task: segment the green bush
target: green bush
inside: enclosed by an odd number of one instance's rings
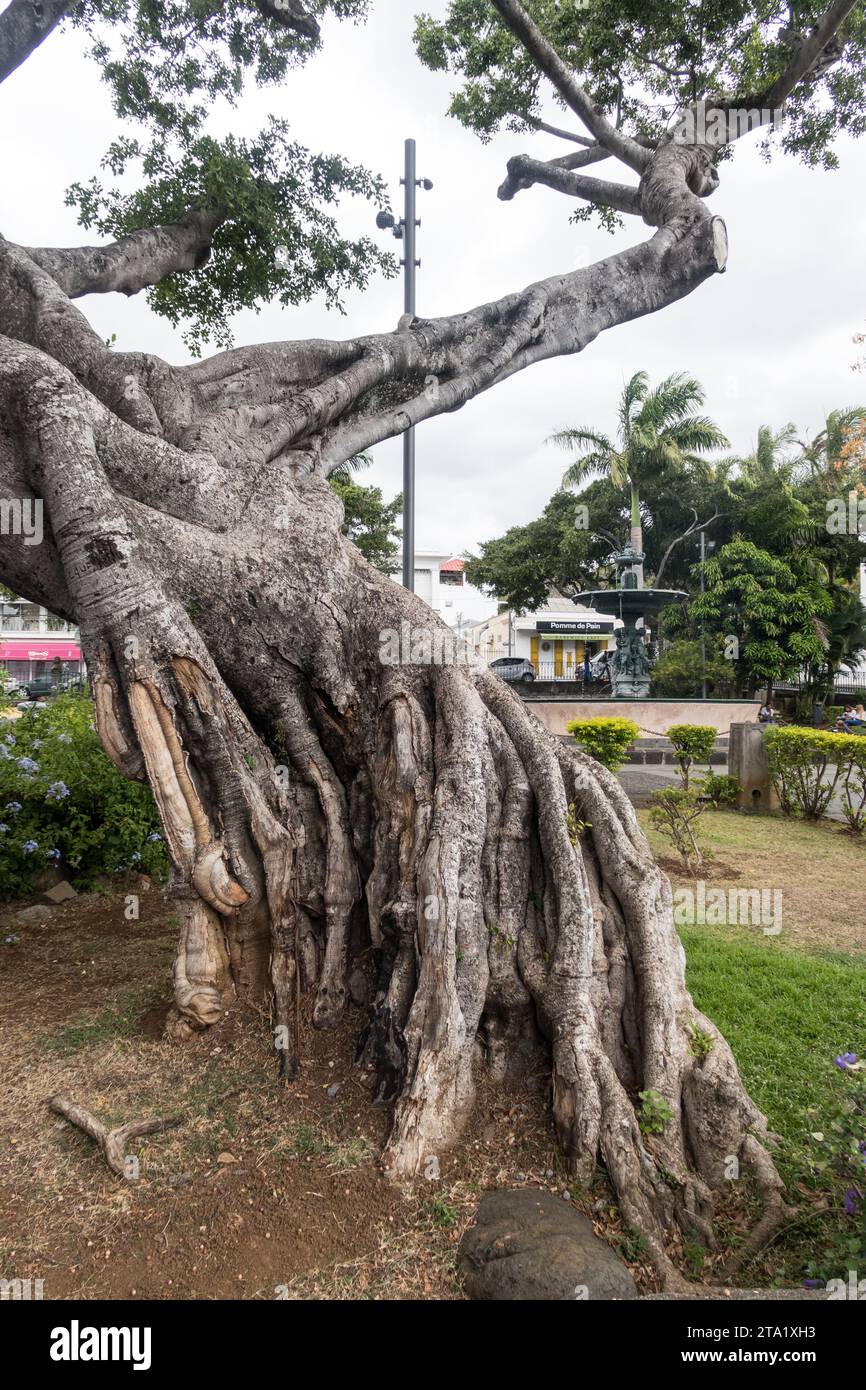
[[[866,821],[866,797],[858,787],[863,783],[866,766],[866,742],[858,736],[801,727],[784,727],[770,726],[765,736],[769,768],[783,813],[811,820],[821,819],[825,814],[837,789],[841,788],[843,802],[850,827],[859,833]]]
[[[688,790],[690,768],[694,762],[709,763],[710,756],[714,748],[717,735],[714,727],[688,724],[669,726],[666,735],[673,745],[677,753],[684,788]]]
[[[157,808],[147,786],[126,780],[106,757],[94,728],[92,703],[87,695],[66,693],[16,719],[0,720],[0,900],[32,892],[37,874],[56,864],[80,887],[85,888],[104,875],[130,868],[161,878],[168,871]]]
[[[715,807],[734,804],[741,790],[741,785],[736,777],[725,774],[715,774],[710,770],[702,777],[698,779],[699,795],[707,800]]]
[[[592,757],[611,771],[616,772],[624,760],[626,752],[639,734],[639,728],[633,721],[619,717],[599,717],[591,720],[573,720],[566,725],[567,731],[573,735],[577,743]]]

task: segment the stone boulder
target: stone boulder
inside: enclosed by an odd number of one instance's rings
[[[483,1196],[474,1223],[465,1233],[460,1244],[458,1265],[468,1297],[475,1300],[517,1300],[536,1301],[636,1299],[638,1294],[632,1275],[611,1248],[594,1233],[591,1222],[567,1201],[540,1189],[499,1190]]]

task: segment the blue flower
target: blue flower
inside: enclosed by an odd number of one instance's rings
[[[16,740],[14,736],[10,733],[6,738],[5,742],[10,746],[15,746]]]
[[[61,733],[58,737],[58,741],[62,743],[71,743],[71,736],[65,733]]]
[[[61,856],[60,850],[56,848],[52,848],[46,852],[46,858],[53,860],[59,860]]]
[[[28,757],[24,757],[18,760],[18,765],[21,770],[29,775],[39,771],[39,765],[32,759]]]
[[[51,784],[47,790],[46,795],[46,800],[60,801],[70,795],[69,790],[65,783],[61,780]]]
[[[153,832],[147,836],[147,842],[152,843],[157,842],[161,842],[162,838],[161,834],[157,832]]]
[[[35,851],[39,847],[37,842],[33,840],[27,840],[22,846],[23,852],[29,854]]]
[[[0,823],[0,834],[8,833],[10,827],[4,823]]]
[[[5,810],[10,813],[15,814],[21,811],[22,807],[22,804],[16,801],[11,802],[6,804]]]
[[[839,1069],[844,1071],[857,1062],[857,1056],[849,1051],[838,1056],[834,1059],[834,1063]]]
[[[142,855],[138,852],[134,852],[131,857],[131,862],[134,863],[140,861]]]
[[[861,1198],[861,1194],[855,1188],[847,1188],[843,1195],[843,1205],[846,1212],[849,1216],[856,1216]]]

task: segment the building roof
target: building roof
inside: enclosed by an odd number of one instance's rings
[[[440,566],[440,572],[463,572],[465,565],[465,561],[461,558],[452,558]]]

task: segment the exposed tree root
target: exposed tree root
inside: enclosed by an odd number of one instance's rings
[[[96,1142],[110,1171],[117,1177],[128,1179],[131,1175],[130,1161],[125,1150],[130,1142],[146,1135],[160,1133],[180,1126],[183,1122],[182,1116],[165,1119],[134,1120],[110,1130],[90,1112],[70,1099],[58,1095],[49,1099],[48,1104],[51,1110],[85,1133]]]

